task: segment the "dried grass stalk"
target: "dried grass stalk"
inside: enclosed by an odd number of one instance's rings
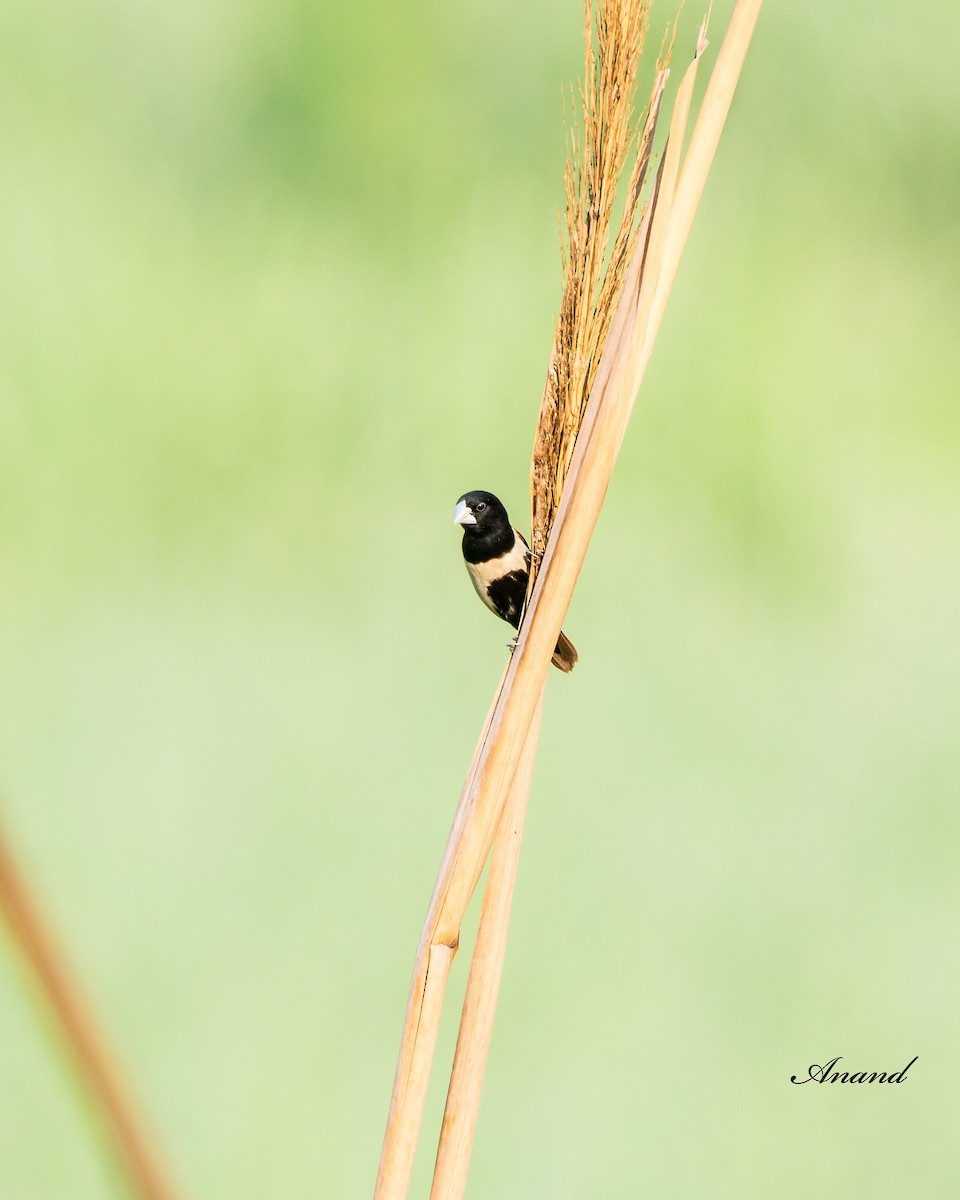
[[[376,1200],[399,1200],[407,1195],[439,1025],[440,1011],[450,967],[459,943],[459,925],[476,881],[467,881],[471,860],[464,860],[468,845],[475,847],[479,818],[476,803],[476,782],[481,757],[508,672],[509,666],[501,679],[482,728],[457,809],[418,946],[376,1186]],[[462,879],[450,906],[450,883],[457,875]],[[483,868],[484,852],[477,873]],[[478,849],[470,851],[475,859]]]
[[[0,834],[0,906],[13,941],[31,971],[58,1024],[79,1071],[112,1134],[117,1152],[134,1194],[144,1200],[176,1200],[177,1193],[157,1141],[114,1052],[110,1048],[51,931],[41,917],[24,878],[3,838]]]
[[[504,813],[508,795],[524,782],[521,764],[531,742],[551,656],[599,513],[686,239],[761,6],[761,0],[738,0],[682,170],[680,157],[697,67],[706,44],[702,30],[694,62],[681,84],[654,193],[634,240],[630,265],[619,284],[620,300],[609,316],[608,333],[573,450],[557,511],[514,652],[494,699],[463,792],[420,943],[377,1183],[376,1200],[402,1200],[407,1195],[426,1088],[425,1078],[436,1041],[437,996],[444,988],[450,959],[458,944],[460,923]],[[471,1054],[469,1071],[483,1073],[486,1022],[476,1022],[478,1054]],[[455,1191],[440,1191],[433,1200],[454,1200]],[[435,968],[432,960],[445,948],[448,952]],[[479,1089],[477,1078],[457,1086]]]
[[[458,1038],[443,1119],[430,1198],[434,1200],[458,1200],[464,1193],[504,960],[525,815],[537,745],[542,707],[541,696],[494,842],[462,1012]]]

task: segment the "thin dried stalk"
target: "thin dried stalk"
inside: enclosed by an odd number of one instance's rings
[[[376,1200],[397,1200],[407,1195],[439,1025],[440,1008],[449,972],[459,941],[459,928],[466,902],[455,924],[445,918],[443,905],[452,873],[462,864],[461,850],[468,830],[476,821],[474,786],[481,754],[506,677],[505,670],[485,720],[461,796],[419,942],[376,1185]]]
[[[603,375],[603,384],[596,399],[596,409],[615,403],[627,409],[621,424],[624,432],[642,377],[637,370],[643,347],[649,343],[648,333],[656,295],[663,285],[664,253],[672,222],[674,201],[682,149],[699,62],[707,46],[705,23],[701,28],[693,61],[682,79],[674,105],[667,142],[659,170],[639,268],[639,283],[636,305],[626,337],[610,348],[610,367]]]
[[[648,354],[652,348],[667,301],[671,284],[679,264],[704,189],[762,5],[762,0],[738,0],[709,81],[682,166],[674,204],[674,215],[650,331]]]
[[[430,1200],[461,1200],[465,1187],[503,966],[524,821],[539,733],[542,702],[541,698],[494,842],[464,1003],[439,1143]]]
[[[115,1055],[95,1019],[48,925],[44,922],[6,843],[0,834],[0,906],[14,942],[34,976],[57,1021],[78,1068],[111,1131],[121,1163],[135,1195],[145,1200],[174,1200],[178,1194],[145,1114],[141,1109]]]
[[[522,703],[528,714],[523,724],[508,716],[509,708],[503,702],[518,658],[514,653],[493,704],[465,784],[419,944],[375,1192],[376,1200],[403,1200],[408,1192],[439,1023],[440,1006],[452,959],[458,946],[460,925],[489,851],[530,732],[534,712],[542,698],[550,654],[543,660],[541,672],[527,670],[519,688],[514,684],[515,704]]]
[[[492,844],[543,694],[549,661],[593,532],[639,387],[762,1],[739,0],[719,57],[725,66],[708,91],[709,109],[697,123],[688,161],[677,185],[676,176],[686,117],[672,122],[671,142],[660,171],[656,198],[633,254],[639,283],[624,290],[591,394],[556,517],[513,656],[498,690],[464,789],[420,945],[377,1184],[376,1200],[403,1200],[407,1193],[424,1101],[418,1079],[435,1046],[437,1011],[427,1003],[431,946],[456,949],[462,917]],[[688,71],[687,106],[694,78]]]

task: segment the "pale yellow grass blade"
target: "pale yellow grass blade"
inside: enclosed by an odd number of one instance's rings
[[[176,1200],[177,1192],[155,1136],[114,1051],[97,1020],[47,922],[43,918],[3,836],[0,833],[0,908],[13,942],[36,981],[41,994],[55,1018],[66,1045],[108,1129],[133,1194],[143,1200]]]
[[[461,1018],[460,1027],[443,1120],[430,1200],[461,1200],[465,1187],[503,966],[523,828],[539,732],[542,702],[541,698],[502,817],[493,848]]]
[[[481,754],[506,677],[506,670],[498,686],[480,734],[451,830],[419,943],[409,997],[376,1187],[377,1200],[390,1200],[407,1195],[438,1031],[443,998],[450,969],[459,941],[459,923],[454,938],[445,940],[438,927],[438,911],[467,825],[473,821],[473,786]]]

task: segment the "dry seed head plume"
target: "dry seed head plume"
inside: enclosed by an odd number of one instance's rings
[[[646,34],[650,0],[585,0],[585,56],[582,98],[583,122],[581,132],[571,129],[565,175],[566,208],[565,282],[535,439],[531,472],[533,569],[531,587],[553,523],[590,392],[620,294],[644,209],[641,200],[672,42],[665,46],[642,123],[635,119],[636,76]],[[614,225],[612,208],[631,155],[633,159],[622,214]]]

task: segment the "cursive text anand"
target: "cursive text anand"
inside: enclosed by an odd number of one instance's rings
[[[791,1083],[799,1085],[809,1082],[828,1083],[874,1083],[901,1083],[906,1081],[907,1073],[920,1056],[915,1056],[900,1071],[888,1073],[884,1072],[869,1072],[863,1071],[851,1073],[835,1070],[836,1064],[841,1061],[842,1056],[837,1056],[822,1065],[811,1063],[806,1077],[791,1076]]]

